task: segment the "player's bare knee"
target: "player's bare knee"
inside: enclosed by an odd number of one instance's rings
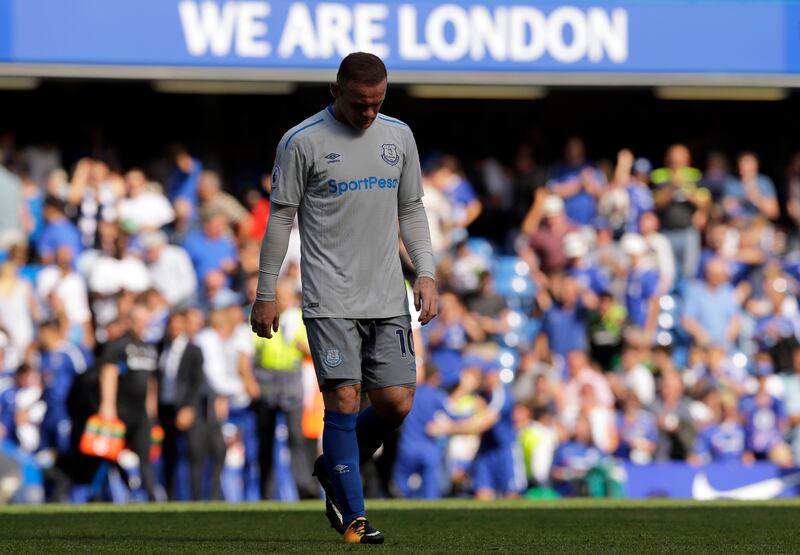
[[[376,395],[371,398],[372,403],[379,417],[390,426],[397,427],[401,425],[411,409],[413,402],[413,390],[408,388],[396,387],[381,391],[380,395]]]
[[[323,391],[323,396],[325,408],[332,411],[349,414],[358,412],[360,408],[360,385],[355,384],[345,385],[328,391]]]

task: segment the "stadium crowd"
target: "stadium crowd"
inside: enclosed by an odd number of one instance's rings
[[[590,163],[580,137],[567,140],[562,159],[544,168],[529,145],[521,145],[507,164],[496,159],[472,161],[465,171],[453,155],[432,154],[424,159],[425,197],[441,292],[440,317],[413,332],[419,382],[414,407],[394,442],[385,445],[366,472],[368,494],[434,498],[452,494],[487,498],[523,495],[620,495],[619,464],[679,460],[694,464],[767,459],[784,468],[800,463],[800,258],[797,254],[800,219],[800,158],[790,165],[780,208],[775,183],[760,171],[757,153],[741,152],[731,168],[724,154],[712,154],[700,170],[683,144],[668,146],[660,168],[624,149],[613,162]],[[253,499],[280,496],[288,480],[299,498],[320,496],[310,471],[322,425],[322,407],[312,368],[300,308],[299,237],[295,229],[278,289],[282,328],[270,342],[251,334],[247,310],[255,295],[260,241],[269,219],[269,177],[239,200],[227,192],[221,176],[181,147],[173,151],[170,177],[155,184],[141,168],[118,168],[99,158],[83,158],[67,171],[56,149],[5,147],[0,160],[0,455],[43,475],[41,499],[75,501],[107,496],[115,475],[134,499]],[[127,447],[111,470],[78,449],[87,419],[94,414],[124,422]],[[287,454],[274,446],[286,438],[292,475],[278,475]]]

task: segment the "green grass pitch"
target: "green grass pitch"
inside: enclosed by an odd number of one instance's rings
[[[800,552],[800,500],[749,503],[727,502],[580,500],[477,502],[469,500],[448,500],[440,502],[368,501],[369,519],[387,535],[384,546],[344,546],[325,521],[322,502],[241,504],[198,504],[50,506],[0,508],[0,553],[56,553],[73,552],[116,553],[317,553],[365,551],[408,553],[682,553],[779,553]]]

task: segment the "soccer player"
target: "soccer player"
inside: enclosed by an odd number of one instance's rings
[[[315,474],[326,492],[326,513],[333,527],[343,534],[344,543],[383,543],[383,534],[367,523],[359,465],[373,455],[387,436],[399,426],[411,408],[416,380],[411,324],[399,253],[397,227],[415,267],[414,298],[423,325],[437,316],[438,302],[429,229],[421,198],[422,189],[419,157],[413,136],[407,124],[379,113],[387,90],[387,74],[383,62],[373,54],[352,53],[341,62],[335,83],[329,86],[335,102],[287,132],[278,145],[272,177],[272,211],[262,245],[258,289],[250,320],[255,334],[270,339],[280,323],[274,288],[285,255],[295,213],[299,213],[302,252],[303,310],[312,357],[325,404],[323,454],[315,464]],[[367,393],[372,405],[359,413],[362,388]]]

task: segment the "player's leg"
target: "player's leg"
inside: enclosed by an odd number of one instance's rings
[[[411,409],[416,383],[416,365],[410,318],[405,316],[374,321],[370,328],[370,335],[363,348],[363,383],[371,404],[359,414],[357,430],[361,462],[369,459],[384,442],[387,436],[398,429]]]
[[[353,534],[348,535],[350,525],[365,520],[363,493],[361,481],[356,425],[360,405],[361,383],[361,345],[365,331],[360,323],[354,320],[338,319],[307,319],[306,324],[311,352],[325,408],[323,436],[323,456],[315,464],[315,473],[326,493],[326,514],[333,527],[345,535],[345,541],[353,540]],[[361,533],[355,539],[361,540],[365,536],[363,524],[358,524],[355,531]]]

